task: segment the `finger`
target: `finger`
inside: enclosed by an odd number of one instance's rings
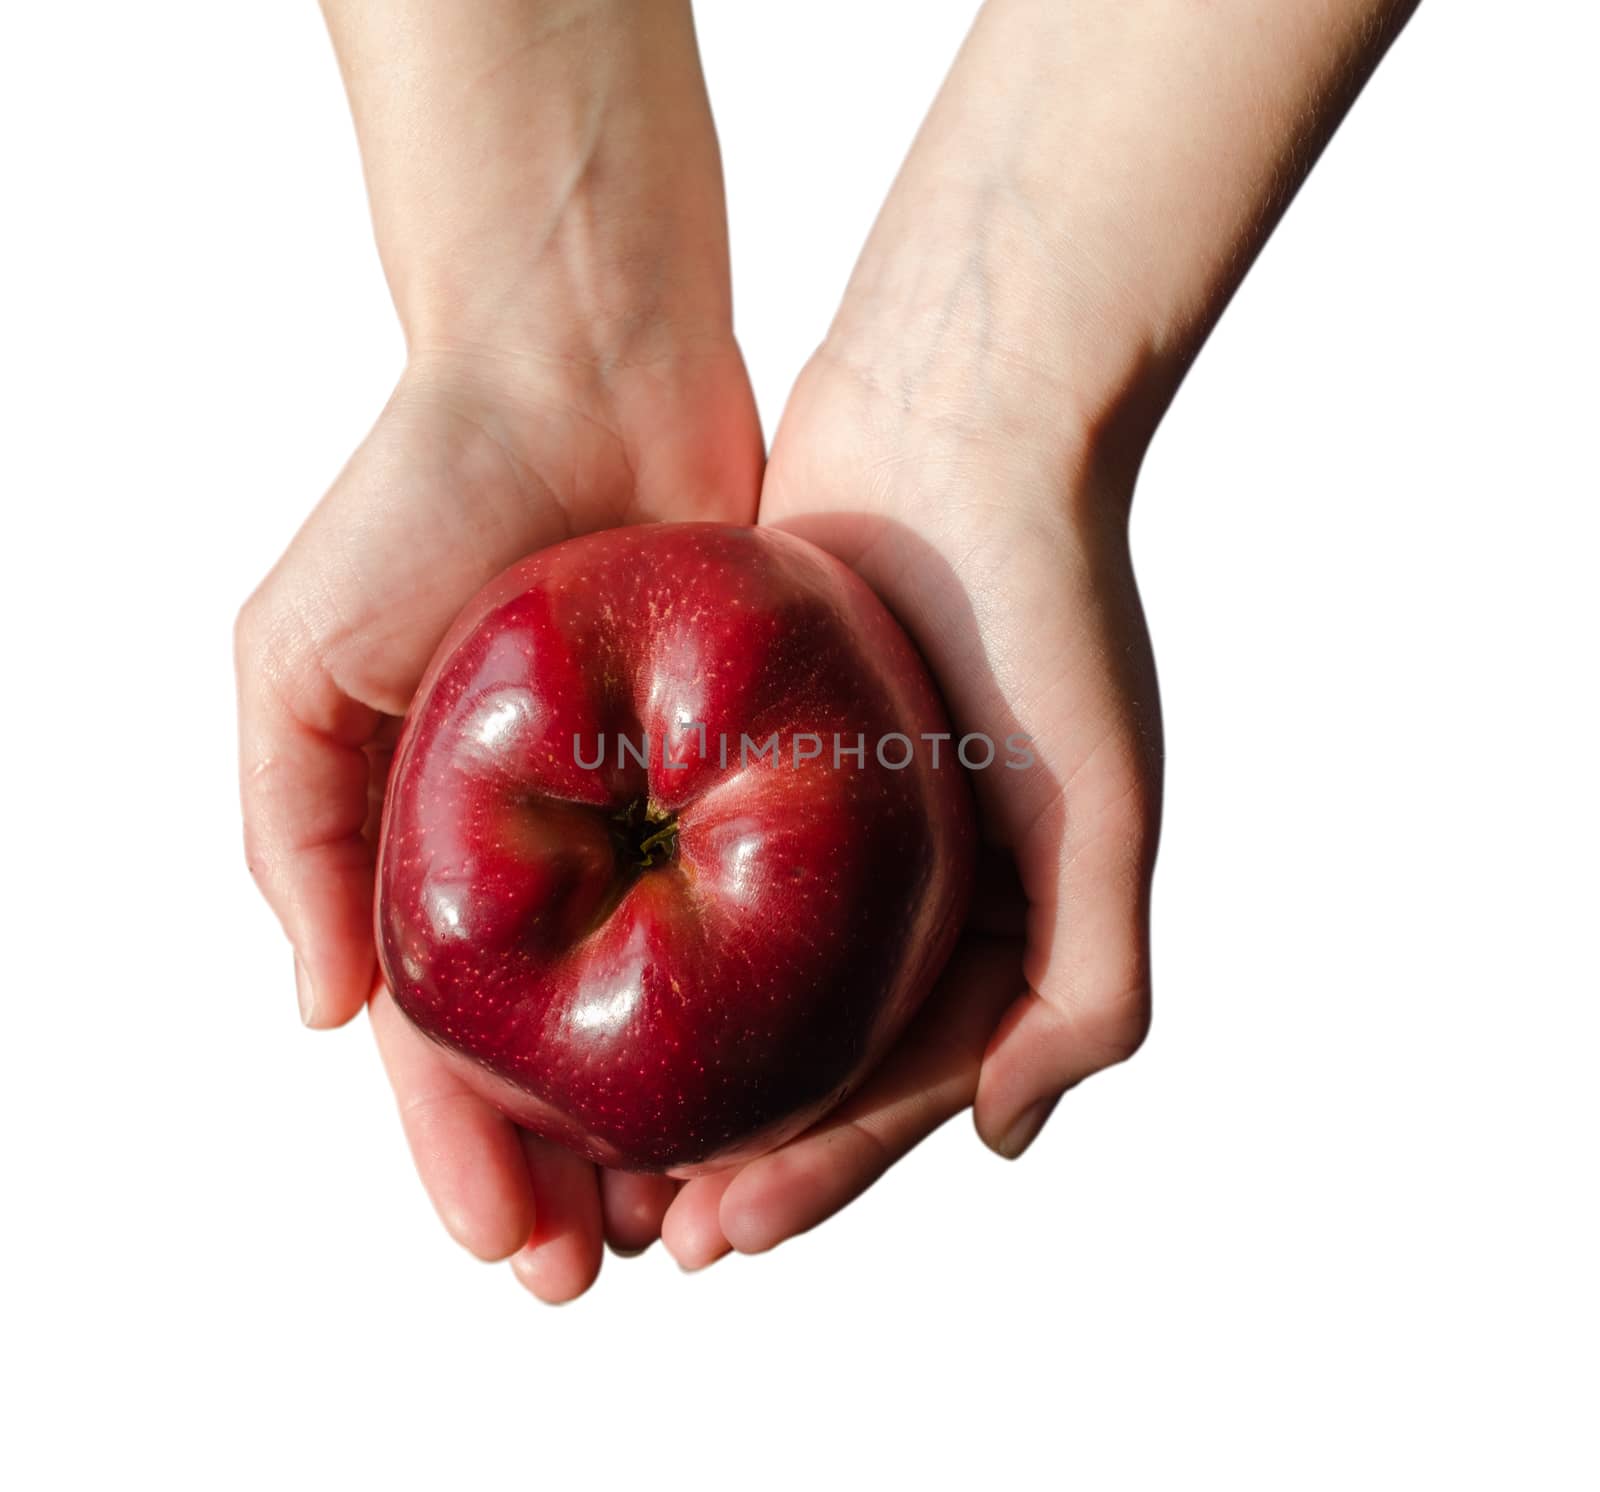
[[[512,1269],[520,1283],[545,1304],[563,1304],[587,1292],[599,1274],[602,1258],[602,1223],[596,1171],[591,1163],[551,1142],[521,1130],[520,1137],[536,1199],[536,1224],[525,1244],[511,1259]]]
[[[1008,1159],[1018,1157],[1036,1138],[1063,1092],[1092,1074],[1129,1058],[1143,1042],[1150,1022],[1150,897],[1158,812],[1154,787],[1134,750],[1112,746],[1076,776],[1063,796],[1064,822],[1057,827],[1054,871],[1029,874],[1029,851],[1023,850],[1024,878],[1030,893],[1027,987],[1002,1018],[986,1053],[975,1105],[975,1123],[986,1144]]]
[[[660,1237],[662,1220],[676,1192],[676,1184],[666,1176],[605,1170],[599,1176],[604,1237],[612,1250],[622,1255],[638,1254]]]
[[[375,960],[371,931],[373,872],[371,849],[362,832],[369,814],[371,765],[364,747],[382,719],[378,712],[347,698],[329,678],[264,591],[241,611],[234,638],[239,697],[241,803],[249,868],[294,946],[296,982],[303,1020],[310,1026],[343,1025],[362,1007],[373,983]]]
[[[239,691],[242,800],[248,862],[296,950],[298,990],[307,1024],[330,1027],[349,1019],[365,1000],[373,977],[371,850],[362,832],[381,750],[368,759],[383,718],[402,715],[432,651],[462,605],[495,571],[561,533],[566,525],[556,504],[507,475],[505,454],[463,408],[466,392],[409,371],[377,423],[267,579],[241,610],[234,634]]]
[[[371,1023],[400,1111],[403,1128],[422,1184],[451,1237],[481,1259],[498,1260],[511,1256],[527,1242],[535,1223],[534,1191],[516,1127],[445,1066],[436,1047],[405,1020],[387,990],[380,990],[371,1005]]]
[[[723,1195],[738,1173],[736,1168],[684,1181],[668,1208],[662,1222],[661,1235],[664,1246],[682,1270],[691,1271],[702,1269],[730,1252],[730,1245],[721,1228],[719,1210]]]
[[[1020,942],[970,936],[960,945],[932,1000],[861,1092],[799,1139],[741,1168],[726,1189],[717,1215],[722,1235],[741,1253],[762,1252],[816,1225],[854,1199],[915,1145],[974,1099],[983,1051],[996,1017],[1020,985]]]

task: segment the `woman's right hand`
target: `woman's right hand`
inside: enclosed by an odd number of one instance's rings
[[[594,528],[665,519],[753,522],[764,453],[755,406],[732,331],[720,169],[686,2],[667,0],[639,13],[629,0],[594,0],[553,13],[520,0],[477,0],[450,8],[409,0],[377,8],[324,0],[361,138],[379,245],[410,348],[408,367],[370,434],[240,614],[236,630],[242,805],[249,867],[291,940],[301,1009],[308,1026],[339,1026],[367,1003],[421,1178],[451,1234],[482,1258],[512,1257],[520,1279],[544,1300],[565,1300],[587,1288],[599,1266],[603,1236],[623,1250],[649,1244],[673,1191],[663,1179],[609,1175],[519,1130],[447,1072],[433,1047],[403,1020],[378,981],[373,934],[374,827],[396,729],[427,663],[455,615],[486,580],[532,551]]]

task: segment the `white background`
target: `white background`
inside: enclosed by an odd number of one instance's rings
[[[1136,550],[1162,668],[1171,754],[1157,909],[1158,1025],[1139,1060],[1074,1092],[1028,1158],[1008,1167],[953,1122],[846,1215],[772,1255],[684,1278],[661,1251],[608,1265],[589,1298],[551,1311],[447,1241],[415,1183],[365,1025],[312,1037],[297,1025],[288,950],[244,873],[234,808],[231,616],[376,413],[400,363],[334,64],[313,6],[301,4],[10,6],[0,24],[0,120],[8,223],[0,247],[5,990],[2,1479],[15,1487],[159,1486],[569,1486],[1594,1487],[1596,1451],[1597,798],[1594,145],[1592,8],[1434,0],[1400,41],[1225,319],[1155,444],[1136,507]],[[702,39],[729,172],[740,330],[770,429],[970,13],[970,4],[720,3],[701,6]]]

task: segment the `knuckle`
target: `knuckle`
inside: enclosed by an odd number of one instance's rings
[[[1141,980],[1126,987],[1116,995],[1098,1000],[1080,1013],[1073,1023],[1073,1035],[1079,1046],[1103,1068],[1126,1062],[1137,1053],[1147,1039],[1151,1026],[1151,1004],[1148,984]]]

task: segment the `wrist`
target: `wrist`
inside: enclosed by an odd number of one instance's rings
[[[393,231],[380,236],[385,267],[409,347],[478,347],[541,355],[564,362],[616,364],[668,360],[702,345],[732,340],[732,308],[724,208],[716,143],[708,134],[667,161],[654,159],[630,137],[641,122],[613,117],[593,133],[548,143],[540,170],[516,171],[503,182],[486,173],[471,188],[468,201],[442,215],[409,204],[395,213]]]
[[[1170,393],[1172,378],[1136,313],[1118,304],[1105,282],[1085,286],[1070,246],[1049,233],[1014,183],[987,176],[965,182],[944,181],[939,192],[922,195],[902,183],[861,257],[821,353],[821,359],[900,402],[918,419],[1022,448],[1073,468],[1117,466],[1129,487]]]
[[[877,448],[871,460],[902,476],[906,501],[919,506],[938,493],[957,503],[968,486],[1008,491],[1018,505],[1094,522],[1125,520],[1138,470],[1156,420],[1147,392],[1136,377],[1123,378],[1113,364],[1071,355],[1076,338],[1069,328],[1051,331],[1042,312],[1007,335],[991,307],[983,315],[952,314],[952,306],[851,298],[807,369],[812,403],[832,409],[834,419],[845,418]]]
[[[1030,423],[1029,399],[1066,401],[1095,444],[1135,462],[1237,283],[1350,99],[1414,5],[1414,0],[1335,0],[1309,7],[1240,0],[1198,6],[1178,0],[1062,5],[1043,0],[987,0],[890,194],[856,271],[836,330],[896,355],[920,384],[932,369],[983,391],[1014,418]]]
[[[679,345],[727,335],[731,318],[720,166],[687,0],[576,0],[569,4],[474,0],[442,7],[425,0],[395,0],[379,8],[324,0],[356,120],[380,253],[409,344],[418,349],[460,346],[536,351],[563,360],[654,358]]]
[[[725,243],[719,223],[700,228],[638,203],[622,207],[574,195],[557,209],[561,219],[535,240],[526,233],[527,214],[513,213],[497,228],[481,222],[470,244],[431,243],[385,250],[385,266],[410,357],[452,356],[601,369],[680,362],[733,343],[732,312]],[[615,220],[615,231],[599,236],[588,225],[596,217]]]

